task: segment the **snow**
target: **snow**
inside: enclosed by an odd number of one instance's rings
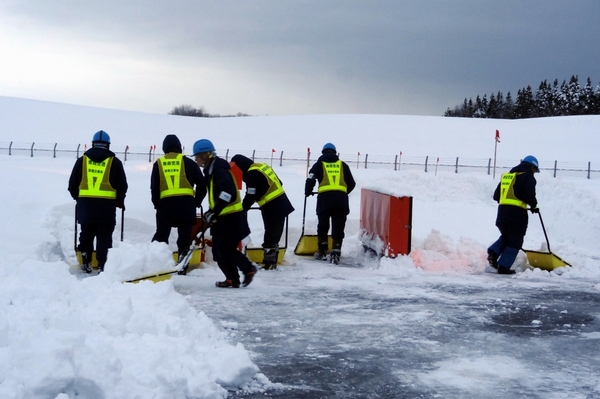
[[[301,233],[306,160],[273,163],[296,210],[290,217],[289,241],[284,264],[275,272],[260,272],[249,287],[231,291],[213,288],[223,276],[208,254],[204,267],[160,283],[125,284],[121,282],[173,266],[174,230],[170,245],[150,242],[155,227],[149,187],[151,166],[146,155],[131,156],[124,164],[129,184],[123,227],[119,217],[105,273],[89,277],[79,274],[74,251],[74,204],[65,187],[76,155],[59,151],[58,155],[20,151],[11,156],[0,148],[1,183],[0,296],[0,398],[222,398],[237,393],[249,395],[292,389],[257,366],[275,348],[271,342],[284,339],[288,352],[294,352],[293,344],[315,329],[326,344],[337,335],[340,351],[402,340],[403,345],[416,346],[422,356],[435,354],[425,368],[390,368],[397,382],[442,393],[471,392],[472,396],[491,397],[504,382],[518,380],[523,392],[556,392],[553,397],[579,397],[583,385],[591,397],[600,397],[600,385],[590,360],[579,354],[576,370],[549,370],[548,377],[534,376],[536,367],[547,366],[542,355],[527,356],[503,351],[481,352],[480,331],[467,329],[468,339],[441,352],[440,342],[428,332],[437,326],[450,325],[452,311],[476,324],[488,316],[502,318],[521,293],[568,288],[597,298],[600,293],[600,174],[595,172],[587,179],[587,163],[597,170],[600,116],[550,118],[515,121],[381,115],[335,115],[206,119],[136,113],[0,97],[0,147],[6,149],[11,141],[67,149],[88,143],[95,131],[102,129],[111,134],[113,150],[161,145],[165,134],[176,133],[188,150],[200,138],[212,139],[220,155],[261,151],[268,157],[272,149],[302,158],[310,146],[314,160],[324,142],[334,142],[345,161],[356,162],[357,152],[390,160],[402,150],[403,161],[420,159],[421,165],[404,165],[396,172],[392,165],[352,166],[358,189],[350,195],[351,208],[341,257],[351,264],[343,268],[319,264],[292,254]],[[499,236],[494,224],[497,204],[490,198],[502,172],[530,153],[538,158],[543,172],[536,175],[538,199],[552,251],[574,266],[550,272],[529,268],[524,253],[518,255],[515,276],[486,275],[485,249]],[[411,255],[377,260],[363,254],[359,238],[360,189],[364,187],[414,199]],[[533,316],[522,322],[530,329],[551,329],[546,310],[555,308],[560,331],[570,330],[589,346],[598,341],[600,332],[594,322],[581,323],[576,312],[554,302],[531,305]],[[547,245],[538,219],[532,215],[524,248],[544,251]],[[335,356],[313,339],[298,361],[331,361]],[[470,310],[442,286],[450,286],[487,309],[483,314]],[[249,212],[253,246],[261,243],[262,227],[259,212]],[[487,160],[493,157],[495,129],[501,133],[495,179],[487,173]],[[314,196],[307,202],[306,234],[315,234]],[[408,303],[411,299],[455,303],[442,312],[438,308]],[[553,177],[554,160],[582,170]],[[482,166],[454,171],[454,158]],[[361,304],[385,300],[396,301],[391,309]],[[384,335],[370,340],[360,333],[374,327]],[[433,157],[451,160],[434,173]],[[423,169],[424,156],[430,157],[428,174]],[[535,350],[523,343],[522,352]],[[568,350],[571,344],[554,342]]]

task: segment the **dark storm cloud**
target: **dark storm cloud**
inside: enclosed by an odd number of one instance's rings
[[[32,19],[35,23],[51,25],[85,38],[126,43],[135,51],[191,62],[209,56],[246,68],[249,74],[288,74],[293,86],[295,76],[304,76],[304,83],[314,77],[328,76],[348,91],[356,90],[355,104],[369,112],[426,114],[441,115],[445,109],[461,102],[463,98],[499,91],[513,91],[530,84],[535,88],[542,79],[566,79],[578,73],[582,82],[590,75],[596,85],[600,79],[600,56],[597,45],[600,34],[597,24],[600,14],[600,2],[583,0],[427,1],[209,1],[75,1],[41,0],[10,3],[10,10]],[[346,112],[361,112],[349,108]]]

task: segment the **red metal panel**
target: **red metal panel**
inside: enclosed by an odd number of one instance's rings
[[[360,227],[364,236],[370,239],[377,237],[383,242],[383,248],[377,250],[380,254],[391,257],[395,257],[398,255],[406,255],[410,253],[411,249],[412,209],[412,197],[397,197],[362,188],[361,193],[361,212]]]

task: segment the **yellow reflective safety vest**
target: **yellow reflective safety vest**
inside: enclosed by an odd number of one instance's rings
[[[280,196],[284,193],[281,182],[272,168],[268,165],[264,163],[253,163],[247,171],[257,170],[264,175],[268,182],[269,186],[268,190],[261,198],[256,201],[259,206],[260,207],[272,200]]]
[[[499,205],[508,205],[517,206],[524,209],[527,209],[527,204],[516,197],[514,193],[514,184],[516,180],[517,175],[523,174],[523,172],[519,172],[515,173],[506,173],[501,176],[500,189],[500,196]]]
[[[347,194],[347,186],[344,177],[342,161],[340,160],[334,162],[322,162],[323,170],[323,180],[319,183],[318,192],[319,193],[330,191],[341,191]]]
[[[243,207],[236,181],[235,177],[231,171],[229,171],[232,179],[236,188],[235,199],[228,204],[219,214],[219,216],[225,215],[233,213],[242,211]],[[209,205],[210,209],[214,209],[216,203],[213,182],[214,184],[214,177],[211,176],[209,186]],[[221,198],[225,200],[227,199]]]
[[[109,180],[110,171],[114,157],[109,157],[100,162],[92,161],[88,156],[84,155],[82,166],[83,168],[82,179],[79,186],[79,197],[93,198],[116,199],[116,189],[113,188]]]
[[[159,174],[160,182],[160,199],[175,196],[194,196],[194,191],[186,176],[183,159],[183,155],[179,153],[168,153],[158,159]]]

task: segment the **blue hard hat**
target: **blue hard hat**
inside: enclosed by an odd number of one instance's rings
[[[327,143],[323,146],[322,151],[323,152],[327,150],[331,150],[335,152],[336,152],[336,147],[331,143]]]
[[[94,134],[92,141],[92,143],[103,143],[110,144],[110,137],[105,131],[101,130]]]
[[[215,148],[211,141],[206,139],[202,139],[197,141],[196,141],[193,146],[193,155],[196,155],[200,153],[212,152],[215,151]]]
[[[539,173],[539,164],[537,158],[531,155],[527,155],[529,156],[524,157],[522,161],[522,162],[527,163],[535,167],[535,172],[538,173]]]

